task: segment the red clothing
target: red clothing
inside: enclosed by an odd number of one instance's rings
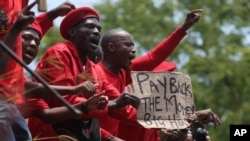
[[[23,98],[22,94],[24,86],[23,79],[23,69],[16,61],[11,58],[5,70],[4,74],[0,76],[0,95],[1,97],[5,97],[6,99],[13,98],[15,98],[11,101],[16,104],[22,103],[23,102]],[[5,34],[8,32],[10,28],[16,20],[17,16],[17,14],[21,11],[22,7],[22,0],[3,0],[5,1],[0,1],[0,24],[1,22],[0,31],[0,40],[2,40]],[[15,44],[14,49],[13,49],[17,56],[21,58],[22,56],[21,40],[21,36],[18,36],[18,37]]]
[[[53,137],[53,139],[45,139],[48,141],[60,141],[57,137],[58,135],[57,134],[52,127],[51,124],[47,124],[43,122],[38,118],[34,117],[28,119],[28,125],[30,130],[33,129],[31,133],[33,138],[37,139],[40,138],[49,137]],[[34,130],[35,129],[37,130]]]
[[[27,120],[29,121],[28,124],[29,128],[35,129],[39,129],[37,130],[33,130],[33,132],[31,132],[33,138],[38,139],[38,138],[49,137],[53,137],[53,139],[46,139],[49,141],[61,141],[56,137],[58,136],[54,130],[51,126],[51,124],[47,124],[41,121],[39,118],[35,117],[31,117]],[[34,110],[39,109],[39,104],[44,106],[41,107],[45,107],[49,108],[45,102],[41,100],[42,101],[36,102],[32,102],[34,103],[27,101],[22,105],[19,106],[20,111],[21,111],[23,116],[26,118],[28,118],[27,115],[30,116],[30,113]],[[24,76],[24,81],[30,81],[28,77],[26,76]],[[32,105],[33,104],[35,105]],[[31,123],[33,124],[30,124]]]
[[[28,4],[29,0],[22,0],[22,7],[25,8]]]
[[[167,62],[165,61],[163,62],[155,68],[154,67],[153,71],[174,71],[176,68],[176,64],[171,62]]]
[[[114,86],[121,92],[123,92],[126,86],[132,82],[131,75],[131,71],[151,71],[167,58],[170,55],[181,40],[186,34],[181,28],[177,28],[173,33],[160,43],[153,49],[147,54],[141,57],[137,58],[132,61],[132,64],[130,70],[121,70],[121,73],[117,75],[111,72],[107,69],[106,69],[102,63],[99,63],[100,67],[101,66],[104,71],[109,82]],[[117,128],[119,124],[118,137],[119,137],[126,140],[127,141],[154,141],[158,140],[157,134],[157,130],[150,129],[146,129],[140,125],[135,121],[136,117],[136,110],[133,108],[129,109],[127,109],[127,112],[131,112],[130,117],[126,119],[123,115],[125,114],[123,113],[116,112],[116,115],[112,114],[113,117],[119,118],[121,122],[114,120],[115,124],[109,126],[113,126],[113,128]],[[108,115],[106,119],[106,123],[112,123],[113,118],[109,116]],[[110,132],[115,135],[112,131],[105,128],[103,128]],[[136,132],[136,136],[130,136],[135,134]]]
[[[0,14],[1,16],[0,21],[4,23],[1,23],[0,32],[0,40],[2,40],[4,36],[9,30],[12,25],[13,25],[17,18],[18,13],[22,10],[22,0],[1,0],[0,3],[0,8],[1,14]]]
[[[28,119],[33,124],[29,124],[29,128],[30,127],[33,129],[35,129],[36,128],[40,130],[33,130],[32,135],[33,137],[33,138],[52,137],[57,137],[57,135],[54,131],[50,124],[47,124],[41,121],[39,118],[35,117],[30,117],[32,118]],[[38,109],[40,109],[40,107],[47,108],[49,108],[47,104],[44,101],[40,100],[39,100],[35,102],[34,103],[32,99],[31,100],[26,102],[22,105],[19,106],[23,116],[26,118],[29,118],[26,116],[32,116],[32,111]],[[42,36],[53,26],[53,22],[49,17],[48,19],[47,13],[43,13],[36,17],[34,22],[36,22],[40,25],[42,25],[41,27]],[[30,81],[28,77],[24,76],[24,81]],[[47,139],[50,141],[59,141],[59,139],[55,139]],[[38,127],[40,128],[37,128]],[[45,131],[47,132],[44,132]]]
[[[41,14],[35,18],[35,21],[31,24],[30,24],[25,28],[30,28],[34,30],[39,34],[41,40],[42,38],[47,31],[53,26],[53,21],[48,17],[47,13],[42,13],[44,14]]]
[[[105,90],[107,96],[111,99],[113,99],[119,96],[119,92],[111,85],[107,81],[104,74],[100,68],[93,63],[87,59],[86,67],[86,71],[84,71],[83,66],[77,51],[73,44],[69,42],[65,43],[59,43],[49,48],[44,55],[38,64],[36,71],[49,83],[54,85],[73,86],[82,82],[86,80],[86,76],[87,78],[91,73],[91,79],[95,80],[99,85],[97,89],[96,94],[104,90]],[[46,105],[40,104],[36,104],[37,109],[41,109],[63,106],[60,101],[55,98],[47,98],[45,99],[31,99],[30,101],[33,103],[39,102],[44,103],[44,101]],[[63,96],[69,103],[74,104],[81,102],[85,99],[76,95],[71,95],[67,95]],[[107,109],[105,110],[101,110],[89,113],[88,115],[83,115],[83,118],[87,118],[100,117],[100,115],[104,115],[107,113]],[[30,127],[31,132],[36,132],[40,129]],[[29,125],[33,125],[32,120],[29,121]],[[80,95],[85,96],[82,92]]]
[[[33,137],[39,136],[38,137],[38,138],[47,137],[56,137],[57,135],[51,126],[51,124],[47,124],[41,121],[39,118],[35,117],[30,117],[29,120],[28,125],[31,130],[31,133]],[[53,21],[47,16],[47,13],[43,13],[45,14],[41,14],[35,18],[36,22],[40,25],[42,25],[41,27],[42,33],[41,32],[42,37],[53,25]],[[23,106],[25,106],[25,110],[32,111],[34,110],[45,109],[49,108],[49,105],[42,99],[29,99],[29,101]],[[58,141],[58,139],[51,139],[51,141]],[[85,99],[80,99],[79,102],[83,100]],[[39,127],[41,128],[36,128]]]

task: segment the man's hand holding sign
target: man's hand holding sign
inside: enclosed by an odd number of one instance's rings
[[[188,127],[189,123],[185,119],[189,114],[194,114],[195,110],[191,81],[188,75],[182,73],[174,72],[149,72],[144,71],[140,72],[132,72],[133,85],[134,93],[141,99],[141,103],[137,111],[137,118],[139,123],[146,128],[157,128],[178,129],[182,129]]]

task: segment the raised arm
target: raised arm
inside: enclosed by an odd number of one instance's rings
[[[64,16],[73,9],[75,9],[75,7],[72,3],[68,2],[65,2],[61,4],[55,8],[54,8],[49,11],[45,13],[41,14],[35,18],[35,22],[41,26],[42,34],[44,35],[53,25],[53,20],[54,20],[58,17]]]
[[[29,10],[37,3],[35,2],[33,2],[33,3],[22,10],[19,14],[17,20],[12,26],[7,34],[4,36],[3,43],[9,47],[10,49],[14,49],[15,46],[20,47],[21,45],[21,43],[17,42],[17,39],[19,35],[24,28],[25,27],[29,24],[33,22],[34,20],[34,13]],[[0,75],[2,75],[3,74],[5,69],[8,64],[8,61],[10,56],[0,47],[0,61],[1,59],[0,66]]]
[[[152,70],[168,57],[169,57],[180,42],[185,35],[186,35],[186,31],[190,28],[196,23],[197,23],[200,18],[200,12],[204,11],[201,9],[196,9],[190,12],[186,15],[186,19],[183,25],[177,29],[165,39],[161,42],[148,53],[145,55],[141,57],[139,57],[133,60],[133,63],[131,67],[132,70],[139,71],[143,69],[144,71],[149,70],[149,71]]]

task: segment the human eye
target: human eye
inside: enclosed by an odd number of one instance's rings
[[[99,26],[97,28],[100,33],[102,29],[102,28],[103,27]]]
[[[32,40],[32,37],[29,35],[22,35],[22,37],[24,40],[28,40],[28,41]]]
[[[126,46],[130,48],[133,48],[134,47],[134,43],[132,42],[129,42],[125,43]]]
[[[37,45],[40,45],[40,39],[36,39],[35,41]]]
[[[87,24],[84,26],[91,29],[95,27],[93,24]]]

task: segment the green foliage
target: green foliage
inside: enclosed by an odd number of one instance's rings
[[[243,31],[249,30],[249,15],[250,3],[246,0],[215,0],[211,1],[199,0],[201,1],[189,0],[182,1],[174,0],[161,0],[157,1],[151,0],[106,0],[94,6],[101,14],[101,23],[103,27],[103,33],[112,28],[123,28],[128,31],[134,36],[139,53],[152,49],[158,43],[172,32],[175,28],[183,23],[187,12],[193,9],[200,8],[205,9],[199,22],[191,28],[187,36],[171,56],[170,60],[174,60],[179,66],[179,70],[188,73],[191,77],[197,110],[208,108],[213,109],[223,121],[223,125],[217,129],[213,129],[208,125],[209,132],[212,140],[229,141],[229,124],[241,124],[250,122],[249,113],[250,108],[246,105],[250,99],[250,88],[249,70],[250,66],[249,43],[244,45],[243,41],[246,36]]]
[[[218,129],[214,129],[208,125],[209,133],[213,141],[229,141],[229,124],[250,124],[250,110],[248,103],[250,100],[250,79],[248,78],[250,75],[250,57],[249,42],[245,45],[243,41],[250,30],[249,24],[250,18],[249,12],[250,6],[249,0],[187,0],[183,1],[173,0],[105,0],[101,3],[94,6],[101,13],[101,24],[103,28],[102,33],[114,28],[122,28],[133,34],[138,50],[138,55],[142,54],[151,49],[158,43],[172,32],[176,27],[181,26],[185,19],[186,13],[193,9],[200,8],[204,9],[200,21],[189,30],[186,38],[182,41],[168,60],[172,60],[176,62],[179,70],[186,73],[191,77],[197,110],[210,108],[222,119],[223,123]],[[46,36],[43,40],[40,48],[42,53],[49,46],[61,40],[58,30],[58,28],[53,28]]]

